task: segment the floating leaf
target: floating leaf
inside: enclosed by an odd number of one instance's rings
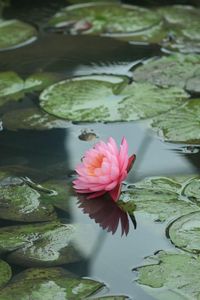
[[[50,222],[52,223],[47,223],[24,225],[4,227],[0,229],[0,252],[8,252],[12,251],[7,258],[11,263],[13,263],[25,266],[52,266],[79,261],[81,258],[81,254],[77,240],[80,234],[84,234],[78,226],[67,224],[62,224],[58,222]]]
[[[10,100],[17,100],[24,96],[23,91],[24,83],[23,81],[16,73],[12,72],[1,72],[0,75],[0,106],[1,106],[5,103]]]
[[[49,25],[56,27],[56,28],[63,27],[69,28],[69,32],[74,34],[74,33],[101,34],[108,35],[124,33],[130,33],[139,31],[155,25],[161,20],[160,16],[153,11],[139,7],[135,6],[124,5],[108,3],[95,3],[69,6],[63,9],[59,12],[49,21]]]
[[[22,272],[15,276],[12,280],[5,288],[0,291],[0,300],[9,300],[13,299],[20,300],[28,300],[26,299],[36,300],[40,299],[47,300],[60,299],[64,300],[75,299],[80,300],[85,299],[91,295],[95,293],[105,286],[103,283],[90,279],[79,278],[73,277],[65,270],[60,268],[38,268],[33,269],[28,269]]]
[[[3,126],[5,128],[9,130],[13,130],[13,131],[21,129],[32,130],[49,130],[55,128],[64,128],[68,127],[69,124],[65,121],[64,120],[60,120],[42,111],[35,107],[33,108],[25,108],[14,110],[11,111],[4,114],[2,118]]]
[[[156,115],[178,105],[188,98],[188,95],[181,89],[173,87],[167,90],[155,86],[148,83],[134,83],[127,86],[128,82],[121,77],[111,76],[87,76],[78,78],[70,80],[62,81],[51,86],[43,91],[40,97],[40,105],[45,111],[58,117],[73,121],[86,121],[90,122],[99,121],[127,121],[136,120],[140,118],[145,118]]]
[[[137,68],[133,75],[135,81],[144,82],[149,82],[162,87],[176,86],[177,87],[186,88],[187,80],[194,77],[195,73],[199,72],[200,68],[200,55],[191,55],[175,54],[169,56],[160,58],[158,59],[154,59],[146,63],[142,66]],[[191,88],[189,92],[194,92],[196,91]],[[200,86],[200,81],[199,84]]]
[[[18,20],[10,20],[6,21],[0,20],[0,50],[9,49],[21,46],[30,42],[36,39],[37,35],[37,33],[36,29],[32,26],[26,23],[22,22]]]
[[[10,267],[7,263],[2,260],[0,260],[0,288],[6,284],[10,279],[12,275],[12,272]]]
[[[126,191],[122,192],[120,199],[126,202],[133,202],[136,206],[136,211],[146,213],[152,215],[153,219],[157,221],[163,221],[167,220],[195,211],[200,210],[198,206],[191,202],[187,201],[180,195],[180,191],[183,187],[176,181],[166,177],[153,177],[144,180],[133,185],[129,187]]]
[[[32,91],[40,91],[58,81],[59,81],[61,76],[57,74],[48,72],[39,72],[31,75],[26,79],[24,85],[24,89],[29,92]]]
[[[44,205],[41,200],[41,194],[36,190],[32,188],[19,178],[15,177],[8,177],[0,181],[0,218],[4,219],[17,221],[28,222],[49,221],[55,219],[56,217],[53,206],[49,202],[49,204]]]
[[[199,278],[200,276],[200,257],[193,257],[188,255],[163,252],[160,252],[154,256],[147,258],[144,266],[142,266],[136,269],[138,272],[138,277],[137,281],[146,292],[152,296],[159,300],[168,300],[166,299],[175,300],[199,300],[200,294]]]
[[[117,295],[114,296],[110,295],[112,296],[108,296],[98,297],[92,298],[90,299],[97,300],[123,300],[130,299],[130,298],[126,296],[122,296],[121,294],[121,296]]]
[[[200,212],[194,212],[183,216],[176,220],[170,225],[168,230],[169,236],[173,244],[175,244],[177,248],[178,247],[189,252],[190,252],[198,254],[200,253]]]
[[[152,127],[157,129],[160,136],[165,139],[163,140],[177,143],[200,144],[200,99],[192,99],[186,103],[182,106],[171,111],[162,116],[163,117],[159,116],[153,119]]]
[[[183,195],[185,195],[189,199],[195,203],[200,204],[200,178],[193,178],[192,181],[191,179],[187,185],[186,184],[183,191]]]

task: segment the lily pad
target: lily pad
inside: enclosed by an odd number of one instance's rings
[[[0,252],[12,252],[7,257],[9,262],[24,266],[54,266],[79,261],[82,255],[77,241],[79,236],[84,233],[78,225],[62,224],[56,221],[49,223],[45,223],[25,225],[13,226],[5,227],[0,229]]]
[[[12,72],[1,72],[0,75],[0,106],[1,106],[5,103],[10,100],[17,100],[23,97],[24,93],[23,95],[24,82],[23,81],[16,73]]]
[[[159,116],[153,119],[152,126],[153,128],[157,129],[159,136],[163,137],[165,141],[177,143],[200,144],[200,99],[192,99],[186,103],[182,106],[171,111],[166,113],[163,117]]]
[[[61,75],[54,73],[43,72],[39,72],[31,75],[26,79],[24,85],[24,89],[29,92],[34,91],[40,91],[61,79]]]
[[[10,279],[12,275],[12,272],[10,267],[5,261],[1,260],[0,261],[0,287],[1,289],[3,285],[4,286]]]
[[[0,181],[0,218],[4,219],[17,221],[28,222],[49,221],[57,218],[53,207],[50,203],[45,205],[41,200],[41,194],[36,190],[32,188],[28,185],[21,179],[16,177],[7,177]]]
[[[36,107],[32,108],[25,108],[21,109],[13,110],[4,114],[2,118],[3,126],[6,129],[15,131],[20,129],[29,130],[49,130],[55,128],[65,128],[69,126],[69,125],[66,121],[58,119],[44,112]]]
[[[200,205],[200,178],[198,177],[199,178],[194,178],[186,185],[185,186],[183,191],[183,195],[184,195],[193,202],[199,205]]]
[[[118,295],[112,296],[113,295],[109,296],[99,297],[92,298],[90,299],[97,300],[122,300],[131,299],[129,297],[121,295],[122,296]]]
[[[200,212],[195,212],[183,216],[176,220],[170,225],[168,230],[169,236],[173,244],[177,247],[182,249],[183,250],[197,254],[199,254],[200,252]]]
[[[189,201],[186,201],[184,196],[181,196],[181,189],[183,188],[181,184],[174,180],[166,177],[153,177],[144,180],[133,185],[130,185],[128,189],[121,193],[120,200],[127,202],[133,202],[136,206],[135,211],[150,214],[154,220],[163,222],[164,221],[169,220],[194,211],[199,211],[200,207]]]
[[[200,276],[200,257],[193,257],[189,255],[163,252],[160,252],[154,256],[147,258],[144,265],[136,269],[138,272],[138,277],[137,281],[146,292],[152,296],[159,300],[168,300],[166,299],[175,300],[199,300],[200,294],[199,278]]]
[[[58,28],[63,27],[68,28],[69,32],[73,34],[81,33],[88,34],[99,34],[108,35],[124,33],[130,33],[139,31],[155,25],[161,20],[161,17],[153,11],[141,7],[111,3],[101,2],[103,3],[91,3],[75,5],[69,6],[63,9],[59,12],[49,21],[49,25]]]
[[[36,29],[32,26],[26,23],[22,22],[18,20],[11,20],[3,21],[5,20],[0,20],[0,50],[3,50],[15,48],[24,45],[33,41],[37,38],[37,33]]]
[[[43,91],[40,96],[40,104],[43,109],[49,113],[56,116],[67,120],[83,122],[108,121],[129,121],[154,116],[162,112],[162,113],[184,102],[189,97],[182,89],[173,87],[166,90],[164,89],[148,83],[133,83],[129,85],[127,81],[124,78],[115,76],[86,76],[68,80],[62,81],[51,86]]]
[[[134,80],[138,82],[149,82],[162,87],[176,86],[177,87],[185,88],[188,80],[189,79],[195,76],[196,73],[200,71],[200,56],[192,54],[188,55],[180,54],[174,54],[169,56],[160,58],[158,59],[154,59],[146,63],[142,66],[137,68],[133,74]],[[193,92],[192,86],[189,92]],[[195,92],[196,87],[193,91]]]
[[[91,295],[97,292],[104,287],[103,283],[90,279],[72,277],[64,269],[58,268],[38,268],[34,269],[28,269],[15,276],[9,284],[5,288],[0,291],[0,300],[9,300],[13,299],[20,300],[29,300],[27,299],[36,300],[40,299],[47,300],[60,299],[64,300],[75,299],[80,300],[85,299]]]

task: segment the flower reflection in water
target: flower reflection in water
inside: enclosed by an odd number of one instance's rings
[[[125,205],[122,201],[114,202],[109,196],[105,195],[100,197],[92,199],[87,199],[87,195],[79,195],[78,200],[78,207],[82,209],[82,211],[86,214],[104,229],[113,234],[115,233],[119,225],[121,224],[121,235],[127,235],[129,231],[129,222],[130,218],[135,229],[136,227],[136,221],[133,213],[131,214],[127,214]]]

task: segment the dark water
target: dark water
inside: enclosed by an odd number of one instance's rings
[[[149,176],[166,176],[196,174],[200,172],[200,154],[197,148],[193,148],[182,145],[165,144],[156,137],[148,127],[148,121],[141,121],[117,124],[69,124],[69,128],[39,132],[27,131],[10,132],[6,130],[0,131],[0,166],[21,168],[22,172],[30,172],[33,179],[39,182],[43,177],[60,178],[66,178],[66,182],[71,180],[74,168],[81,158],[84,152],[93,145],[94,141],[88,142],[80,140],[79,136],[84,129],[93,130],[100,139],[105,140],[112,135],[119,144],[123,136],[127,138],[129,145],[129,152],[137,154],[137,160],[128,178],[128,182],[132,183]],[[101,73],[124,74],[131,77],[131,73],[127,71],[140,61],[155,56],[163,55],[159,48],[140,45],[132,45],[107,38],[89,37],[73,37],[57,35],[52,33],[46,34],[41,30],[39,39],[33,44],[14,50],[0,53],[0,70],[14,70],[24,77],[36,71],[49,71],[68,76]],[[150,217],[136,213],[137,227],[135,231],[131,223],[129,235],[121,237],[120,229],[113,235],[104,231],[92,220],[78,208],[76,203],[72,197],[71,202],[71,213],[70,218],[72,222],[92,225],[93,233],[90,237],[90,243],[82,243],[82,250],[87,257],[82,263],[71,265],[69,269],[79,275],[93,278],[104,282],[108,285],[110,294],[125,294],[136,300],[151,300],[150,296],[146,295],[134,282],[136,276],[131,269],[141,264],[144,257],[148,256],[159,250],[174,249],[165,236],[166,224],[153,223]],[[37,25],[41,25],[63,1],[47,8],[43,7],[41,15],[37,14],[39,10],[36,3],[22,6],[15,4],[14,9],[6,11],[6,17],[17,17]],[[23,100],[17,107],[24,107],[38,105],[36,96],[32,96]],[[0,113],[14,108],[17,104],[10,104],[3,108]],[[33,12],[31,5],[35,6]],[[32,167],[35,170],[31,173]]]

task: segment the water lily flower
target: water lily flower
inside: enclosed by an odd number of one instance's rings
[[[136,156],[134,154],[128,158],[128,146],[127,142],[125,138],[123,138],[119,150],[114,139],[110,137],[107,143],[100,141],[92,148],[87,151],[86,152],[81,163],[77,166],[76,171],[78,175],[76,179],[73,181],[73,185],[77,193],[89,194],[87,198],[90,199],[98,197],[106,193],[108,193],[112,199],[112,200],[117,201],[120,195],[122,183],[123,180],[125,180],[135,160]]]

